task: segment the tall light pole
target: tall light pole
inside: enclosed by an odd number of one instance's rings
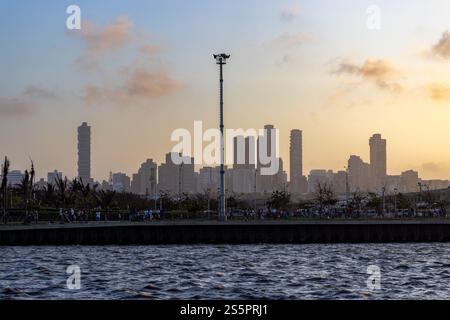
[[[231,56],[223,53],[221,54],[214,54],[213,56],[220,68],[220,131],[221,135],[220,144],[220,185],[219,208],[219,219],[223,221],[227,220],[225,212],[225,189],[224,172],[225,174],[224,167],[224,134],[223,111],[223,65],[225,65],[228,58]]]

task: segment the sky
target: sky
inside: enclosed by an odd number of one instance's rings
[[[218,70],[212,58],[213,53],[225,52],[232,55],[225,68],[225,126],[229,128],[260,128],[270,123],[280,130],[280,152],[285,169],[289,170],[289,134],[291,129],[303,129],[304,174],[313,169],[343,170],[350,155],[358,155],[369,162],[368,138],[375,133],[381,133],[388,143],[388,174],[398,174],[409,169],[418,170],[423,179],[450,179],[450,34],[450,2],[445,0],[356,1],[352,0],[279,1],[271,0],[170,0],[160,1],[128,0],[50,1],[0,0],[3,15],[0,24],[0,156],[11,158],[11,168],[25,170],[31,157],[35,163],[38,177],[46,177],[46,173],[58,169],[71,178],[77,173],[77,145],[76,128],[85,120],[92,126],[92,176],[98,180],[107,179],[109,171],[133,174],[146,159],[151,158],[160,163],[175,144],[169,137],[178,127],[192,130],[195,120],[202,120],[204,128],[218,127]],[[66,8],[74,4],[81,8],[81,30],[68,30]],[[366,11],[374,5],[380,12]]]

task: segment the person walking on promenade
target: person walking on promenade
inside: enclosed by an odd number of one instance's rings
[[[58,220],[60,224],[64,224],[65,220],[64,222],[64,212],[62,207],[61,209],[60,207],[59,212]]]

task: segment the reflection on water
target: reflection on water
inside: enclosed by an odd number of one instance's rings
[[[0,299],[302,299],[397,299],[420,298],[425,299],[450,298],[450,258],[449,254],[450,244],[372,244],[350,245],[346,244],[316,245],[253,245],[231,246],[225,245],[209,246],[101,246],[31,247],[0,247]],[[67,277],[66,269],[69,265],[79,265],[81,269],[81,290],[68,290],[66,284]],[[371,264],[381,268],[381,291],[372,291],[367,288],[367,268]]]

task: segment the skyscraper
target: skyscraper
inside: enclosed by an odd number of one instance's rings
[[[251,136],[243,137],[245,136],[237,136],[233,138],[234,148],[234,159],[233,168],[255,168],[256,158],[255,137]]]
[[[375,189],[380,189],[385,182],[387,174],[387,169],[386,140],[381,138],[381,134],[375,134],[369,139],[370,153],[370,167],[371,181]]]
[[[175,164],[173,161],[172,153],[167,153],[165,163],[161,164],[158,169],[158,190],[161,192],[167,192],[175,195],[179,195],[182,193],[190,193],[192,194],[197,192],[198,180],[198,173],[195,172],[194,162],[194,158],[190,158],[186,156],[182,157],[182,164]]]
[[[81,178],[84,183],[88,183],[91,182],[91,127],[86,124],[88,123],[84,122],[78,128],[78,177]]]
[[[351,155],[348,161],[348,183],[350,192],[354,192],[358,190],[361,191],[366,191],[370,190],[370,165],[362,160],[361,157],[355,155]]]
[[[258,175],[256,180],[257,187],[257,191],[265,193],[273,191],[274,187],[274,176],[277,172],[271,175],[264,175],[261,169],[270,167],[270,164],[264,164],[261,160],[261,155],[265,153],[267,157],[271,157],[275,155],[276,149],[276,139],[272,142],[272,134],[276,133],[273,125],[264,125],[264,132],[263,136],[258,136],[257,151],[257,165]]]
[[[155,196],[157,193],[157,164],[151,159],[147,159],[146,162],[142,163],[140,168],[137,174],[133,174],[133,179],[131,185],[131,191],[137,194],[151,196]]]
[[[302,140],[302,130],[295,129],[291,130],[290,141],[290,189],[291,193],[296,194],[301,194],[307,192],[307,183],[306,179],[303,175],[303,163]]]

